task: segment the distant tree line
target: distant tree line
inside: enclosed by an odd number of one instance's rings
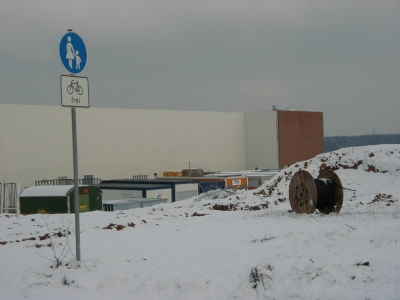
[[[400,134],[376,134],[372,135],[348,136],[338,136],[326,137],[324,138],[325,148],[325,152],[329,152],[337,150],[342,148],[363,146],[385,144],[400,144]]]

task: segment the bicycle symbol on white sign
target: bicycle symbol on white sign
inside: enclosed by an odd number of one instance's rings
[[[86,77],[71,76],[65,75],[60,75],[61,91],[61,102],[62,106],[73,107],[90,107],[89,100],[89,85],[88,78]]]
[[[83,90],[82,86],[79,86],[79,81],[77,81],[71,80],[71,84],[67,86],[67,91],[70,95],[71,94],[75,91],[80,95],[82,95],[83,91]]]

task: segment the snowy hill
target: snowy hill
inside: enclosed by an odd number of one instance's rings
[[[163,204],[148,208],[114,212],[93,212],[81,214],[81,262],[74,261],[75,244],[73,215],[0,215],[0,299],[250,299],[399,299],[400,289],[399,201],[400,197],[400,145],[379,145],[344,149],[319,155],[310,160],[297,163],[281,172],[259,189],[250,191],[224,191],[206,194],[172,204]],[[288,189],[292,176],[300,169],[306,170],[316,178],[322,169],[333,169],[341,180],[344,190],[344,201],[340,213],[326,215],[316,212],[308,215],[291,212]],[[62,264],[56,267],[57,260]]]

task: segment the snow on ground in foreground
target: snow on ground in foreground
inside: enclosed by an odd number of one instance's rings
[[[400,291],[399,201],[400,197],[400,145],[381,145],[346,149],[324,154],[285,169],[258,190],[219,193],[219,199],[213,199],[218,194],[203,195],[173,204],[162,204],[150,208],[111,212],[92,212],[80,214],[82,262],[73,262],[75,250],[74,215],[0,215],[0,299],[249,299],[399,299]],[[302,215],[291,212],[288,196],[288,187],[292,176],[298,169],[307,169],[316,179],[320,169],[330,167],[338,174],[344,187],[356,191],[344,190],[344,202],[340,213],[327,215],[319,214]],[[62,265],[55,268],[54,257],[62,260]],[[52,241],[56,251],[48,246]]]

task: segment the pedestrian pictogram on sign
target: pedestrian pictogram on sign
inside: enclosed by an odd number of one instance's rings
[[[61,60],[64,66],[70,73],[75,74],[82,72],[86,65],[87,59],[87,54],[86,47],[81,37],[77,34],[73,32],[69,32],[63,36],[60,42],[60,46],[59,51]]]

